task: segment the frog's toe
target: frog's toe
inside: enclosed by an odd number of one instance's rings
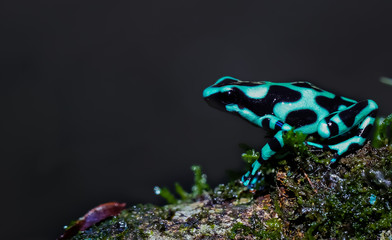
[[[257,173],[253,175],[252,175],[249,170],[245,175],[242,176],[241,181],[243,185],[252,191],[252,190],[255,191],[255,188],[258,181],[259,177],[261,174],[261,172],[257,172]]]
[[[334,164],[341,156],[338,154],[334,154],[333,158],[330,160],[330,165]]]
[[[257,191],[255,190],[256,186],[256,183],[252,183],[248,185],[248,187],[249,191],[253,192]]]
[[[320,149],[322,149],[326,146],[324,145],[312,142],[306,141],[305,140],[305,145]]]
[[[250,171],[249,171],[244,175],[243,175],[241,179],[241,183],[245,186],[248,186],[250,181]]]

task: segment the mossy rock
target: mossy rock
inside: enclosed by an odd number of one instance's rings
[[[312,161],[313,156],[306,154],[302,156],[292,155],[278,161],[271,161],[264,170],[268,172],[265,176],[264,185],[253,195],[236,180],[219,186],[212,190],[206,185],[205,178],[200,169],[193,168],[195,175],[195,181],[202,181],[203,184],[197,183],[192,193],[187,193],[179,186],[181,199],[162,207],[150,205],[137,205],[123,211],[117,216],[106,220],[76,235],[71,239],[344,239],[391,239],[392,225],[392,152],[389,147],[373,148],[369,143],[355,153],[345,156],[332,166],[319,161]],[[311,154],[320,159],[328,159],[329,153]]]

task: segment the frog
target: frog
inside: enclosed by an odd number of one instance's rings
[[[213,107],[237,115],[255,125],[273,132],[273,137],[261,148],[260,158],[252,163],[250,170],[242,176],[241,183],[251,191],[256,192],[255,188],[262,173],[259,171],[262,162],[268,160],[284,147],[284,134],[289,131],[300,132],[315,137],[321,141],[305,141],[305,144],[313,148],[331,151],[333,155],[328,166],[333,164],[344,155],[360,148],[364,145],[374,123],[378,108],[376,102],[370,99],[358,101],[324,90],[309,82],[303,81],[285,82],[255,81],[244,81],[228,76],[219,79],[212,85],[203,90],[203,96],[206,102]],[[331,144],[327,141],[336,139]],[[325,140],[329,144],[324,144]]]

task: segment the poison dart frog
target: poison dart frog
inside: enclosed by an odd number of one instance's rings
[[[345,153],[363,146],[374,122],[378,107],[376,103],[372,100],[357,101],[328,92],[308,82],[301,82],[277,83],[265,81],[257,82],[243,81],[230,77],[222,77],[214,84],[204,90],[203,95],[208,104],[214,107],[237,115],[260,127],[274,131],[275,133],[271,140],[261,149],[261,160],[268,160],[284,146],[283,134],[292,129],[328,140],[338,137],[344,138],[337,143],[329,145],[306,141],[305,144],[318,148],[330,150],[335,153],[331,160],[332,164]],[[252,165],[252,169],[242,176],[241,181],[244,185],[254,192],[258,177],[262,174],[258,170],[262,164],[257,159]]]

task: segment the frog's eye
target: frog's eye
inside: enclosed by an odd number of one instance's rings
[[[236,95],[235,91],[231,89],[231,90],[226,91],[221,93],[221,99],[223,103],[228,104],[235,103],[236,101]]]

